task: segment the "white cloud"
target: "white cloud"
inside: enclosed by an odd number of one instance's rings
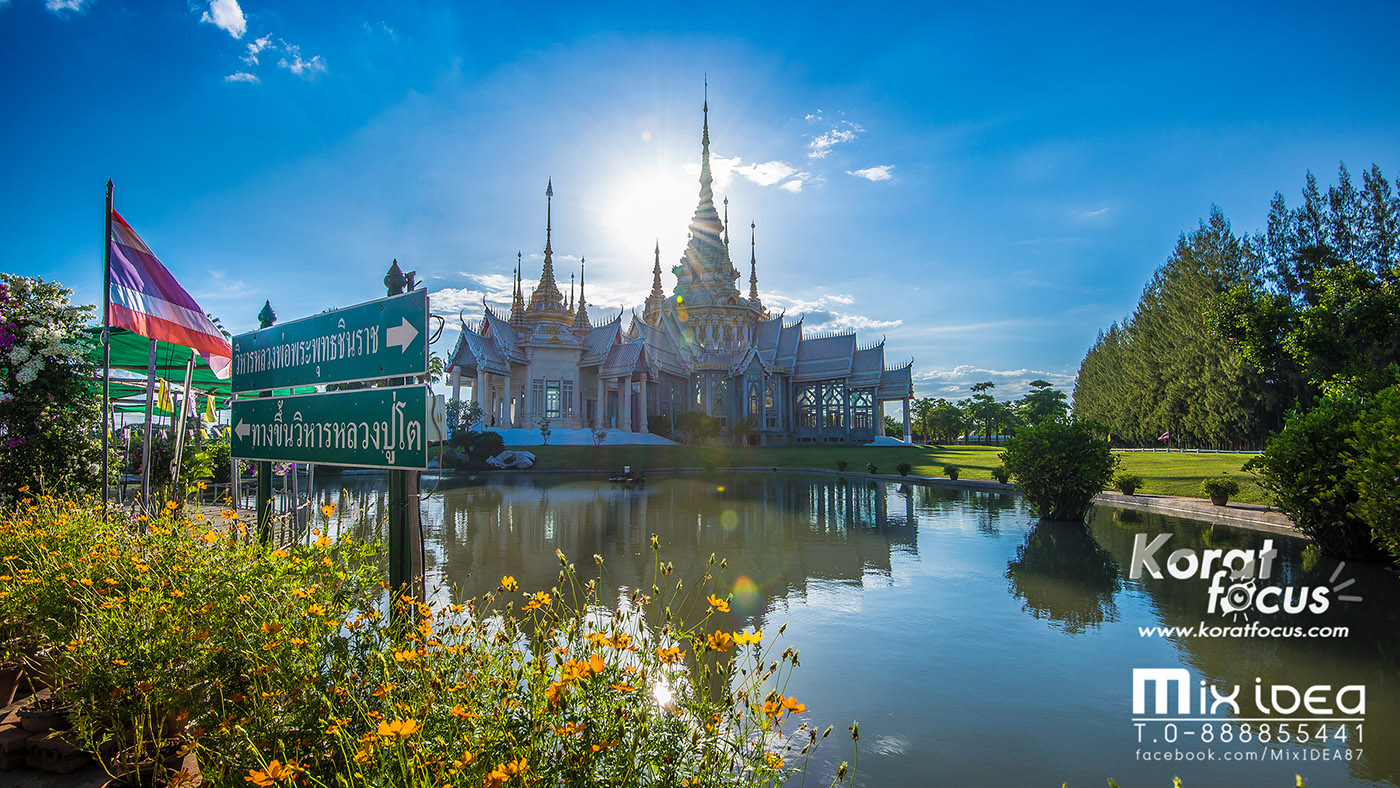
[[[778,294],[761,292],[760,296],[767,308],[774,313],[784,312],[792,319],[803,317],[804,331],[819,332],[862,330],[880,331],[901,326],[903,320],[878,320],[859,314],[843,311],[839,308],[855,303],[851,296],[840,294],[824,294],[814,299],[790,298]]]
[[[261,80],[254,74],[247,72],[237,72],[225,76],[224,82],[241,82],[257,84]]]
[[[829,131],[822,134],[811,140],[808,145],[808,158],[817,159],[825,158],[835,146],[855,140],[859,134],[865,131],[863,127],[846,120],[841,120]]]
[[[1104,206],[1097,209],[1084,211],[1080,214],[1084,218],[1093,218],[1105,214],[1111,210],[1111,206]]]
[[[200,21],[206,23],[211,23],[227,32],[235,39],[240,39],[246,33],[247,27],[246,20],[237,0],[212,0],[207,10],[203,12]]]
[[[739,177],[764,187],[773,186],[782,183],[779,187],[793,192],[801,191],[802,184],[816,179],[811,173],[799,170],[790,163],[778,160],[745,164],[742,158],[711,154],[711,170],[714,181],[714,188],[719,192],[724,192],[735,177]],[[685,169],[691,176],[699,176],[699,164],[686,164]]]
[[[244,62],[250,65],[258,65],[259,61],[258,55],[262,52],[272,47],[270,33],[247,44],[247,53],[241,58]]]
[[[846,170],[847,174],[874,182],[893,180],[892,172],[894,165],[879,165],[873,167],[856,170]]]
[[[318,55],[314,56],[308,60],[304,60],[300,54],[300,46],[290,45],[283,41],[282,46],[291,57],[290,61],[285,57],[279,60],[278,66],[286,69],[298,76],[309,79],[320,73],[324,73],[328,70],[324,59]]]
[[[61,15],[68,12],[81,13],[85,11],[84,7],[89,0],[46,0],[45,7],[50,12]]]
[[[467,288],[444,288],[431,291],[430,296],[431,307],[434,313],[448,318],[449,326],[457,322],[450,318],[463,312],[470,321],[474,315],[479,316],[482,299],[485,293],[479,290]]]

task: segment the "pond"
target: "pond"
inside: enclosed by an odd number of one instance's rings
[[[1036,522],[1019,496],[811,475],[744,473],[653,478],[636,489],[568,475],[496,475],[425,483],[424,519],[429,585],[450,584],[457,598],[484,593],[509,573],[528,591],[556,584],[558,548],[589,578],[595,553],[605,558],[604,586],[649,589],[652,577],[651,533],[660,536],[662,555],[688,583],[704,574],[711,553],[728,560],[723,582],[735,596],[725,627],[759,627],[771,638],[787,623],[780,647],[800,648],[800,663],[785,691],[807,705],[807,722],[837,728],[813,762],[814,784],[829,784],[837,762],[857,759],[846,726],[860,721],[858,785],[1102,785],[1110,775],[1126,786],[1169,786],[1174,775],[1192,786],[1292,786],[1299,773],[1313,786],[1398,784],[1400,767],[1400,579],[1385,568],[1312,556],[1297,538],[1098,507],[1088,526]],[[318,479],[318,487],[379,496],[383,477]],[[1242,568],[1251,557],[1256,578],[1199,576],[1202,561]],[[1220,628],[1219,632],[1163,632],[1153,627]]]

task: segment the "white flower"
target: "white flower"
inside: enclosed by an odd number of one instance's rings
[[[10,357],[12,363],[21,364],[30,358],[31,352],[27,345],[18,344],[11,350]]]
[[[37,377],[37,370],[27,365],[20,368],[16,374],[16,379],[18,383],[26,385],[33,382]]]

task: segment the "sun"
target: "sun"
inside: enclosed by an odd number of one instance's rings
[[[598,207],[600,224],[610,232],[627,255],[645,255],[648,259],[659,240],[664,270],[670,270],[668,261],[678,257],[685,242],[688,225],[695,208],[699,187],[680,166],[669,168],[657,167],[634,170],[619,178],[616,186]]]

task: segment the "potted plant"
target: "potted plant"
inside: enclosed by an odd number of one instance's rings
[[[948,478],[955,481],[959,479],[960,470],[959,466],[952,464],[944,465],[943,471]]]
[[[1210,498],[1213,505],[1220,506],[1227,505],[1229,498],[1239,492],[1239,483],[1227,477],[1205,479],[1200,486],[1203,494]]]
[[[999,465],[992,469],[991,473],[994,478],[997,481],[1002,484],[1007,484],[1010,477],[1009,471],[1004,464],[1003,465]]]
[[[879,466],[873,463],[867,463],[866,466],[867,472],[872,475],[877,473]]]
[[[836,464],[837,470],[841,472],[845,472],[848,467],[848,461],[843,459],[837,459]]]
[[[912,465],[906,462],[904,463],[899,463],[896,467],[897,471],[901,477],[907,477],[910,473],[912,469]]]
[[[1143,478],[1133,473],[1125,472],[1121,472],[1114,477],[1112,482],[1113,486],[1124,495],[1133,496],[1137,489],[1143,486]]]

